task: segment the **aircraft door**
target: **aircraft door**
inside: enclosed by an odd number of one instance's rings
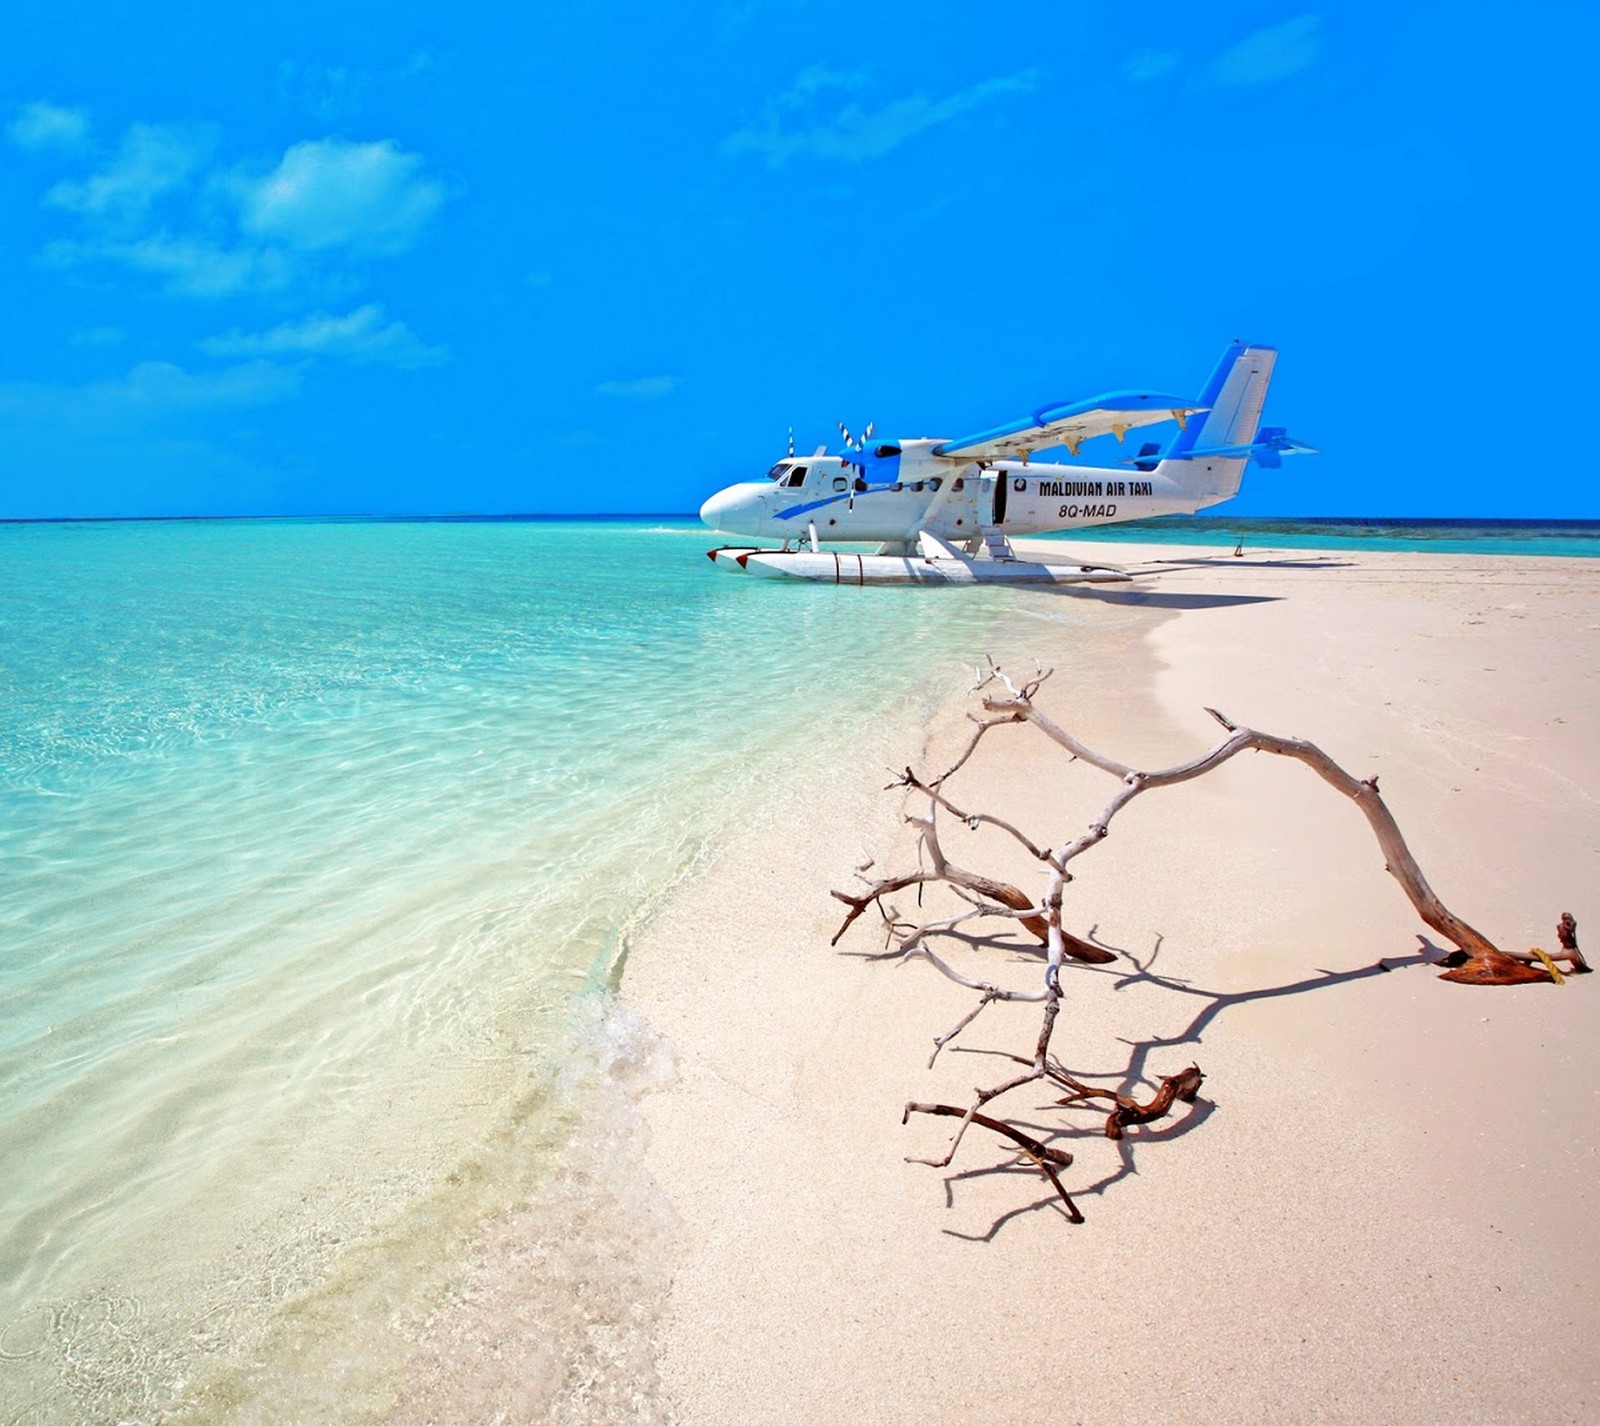
[[[992,525],[1001,526],[1005,522],[1009,480],[1004,471],[997,471],[993,477]]]

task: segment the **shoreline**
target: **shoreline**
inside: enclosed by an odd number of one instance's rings
[[[873,963],[880,941],[864,924],[830,952],[839,904],[827,896],[867,854],[896,865],[907,851],[880,777],[820,788],[801,820],[728,852],[651,920],[629,962],[622,1000],[673,1048],[679,1078],[644,1099],[645,1166],[678,1216],[658,1367],[680,1421],[1034,1420],[1027,1382],[1084,1419],[1579,1420],[1596,1402],[1596,1369],[1575,1349],[1600,1323],[1600,1306],[1581,1266],[1594,1260],[1593,1008],[1596,981],[1497,991],[1440,984],[1419,960],[1420,925],[1341,797],[1255,758],[1146,801],[1081,867],[1073,926],[1144,958],[1158,935],[1162,970],[1185,994],[1091,972],[1071,981],[1056,1046],[1086,1073],[1116,1068],[1119,1037],[1179,1038],[1148,1050],[1151,1076],[1197,1059],[1209,1077],[1194,1116],[1132,1131],[1127,1158],[1086,1137],[1068,1181],[1089,1221],[1071,1228],[995,1145],[970,1138],[950,1171],[903,1163],[906,1153],[938,1152],[941,1130],[899,1127],[899,1106],[993,1077],[949,1052],[927,1073],[929,1044],[970,1008],[970,998],[925,967]],[[1592,919],[1594,754],[1582,745],[1600,661],[1600,570],[1582,559],[1361,553],[1315,560],[1162,545],[1129,552],[1166,570],[1103,630],[1031,630],[1057,674],[1040,703],[1093,746],[1145,767],[1177,762],[1215,741],[1204,703],[1268,731],[1311,737],[1358,776],[1377,770],[1401,828],[1445,902],[1506,946],[1544,935],[1561,909]],[[1062,759],[1017,737],[964,784],[985,807],[1055,828],[1083,824],[1051,795]],[[974,1048],[1014,1048],[1029,1020],[992,1011],[963,1037]],[[905,741],[950,747],[964,711],[950,707]],[[1195,987],[1222,999],[1194,1043]]]

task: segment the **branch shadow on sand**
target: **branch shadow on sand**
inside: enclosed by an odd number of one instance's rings
[[[1214,991],[1156,971],[1164,942],[1159,935],[1147,959],[1099,941],[1091,928],[1087,940],[1119,954],[1126,964],[1074,967],[1078,971],[1114,977],[1117,992],[1141,985],[1198,1002],[1190,1020],[1174,1033],[1121,1041],[1129,1050],[1125,1063],[1103,1069],[1067,1069],[1075,1080],[1104,1083],[1122,1096],[1151,1091],[1156,1085],[1147,1065],[1154,1052],[1199,1043],[1221,1014],[1240,1005],[1304,995],[1402,969],[1436,965],[1447,952],[1420,934],[1418,950],[1344,970],[1322,970],[1294,980],[1240,991]],[[1068,1187],[1074,1200],[1104,1196],[1116,1185],[1138,1172],[1136,1159],[1146,1146],[1174,1141],[1200,1128],[1217,1109],[1216,1101],[1201,1094],[1178,1117],[1127,1128],[1116,1142],[1117,1167],[1086,1184]],[[1074,1140],[1104,1139],[1104,1106],[1085,1101],[1086,1118],[1070,1124],[1011,1116],[1007,1120],[1051,1148],[1068,1148]],[[1070,1221],[1061,1200],[1052,1191],[1001,1214],[980,1234],[945,1228],[945,1235],[973,1242],[992,1242],[1010,1222],[1044,1210]],[[1038,1174],[1038,1170],[1021,1153],[994,1164],[945,1174],[946,1208],[955,1208],[956,1185],[997,1175]],[[1016,1060],[1003,1051],[953,1045],[947,1053]],[[1033,1105],[1034,1115],[1058,1107],[1054,1099]]]

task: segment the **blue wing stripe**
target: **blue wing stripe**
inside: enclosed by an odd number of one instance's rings
[[[1192,398],[1165,394],[1120,391],[1108,393],[1080,402],[1048,404],[1037,409],[1031,416],[971,435],[947,441],[933,448],[933,454],[944,455],[971,446],[980,445],[1018,435],[1058,422],[1097,411],[1115,412],[1122,411],[1137,412],[1153,410],[1193,410],[1197,404]]]

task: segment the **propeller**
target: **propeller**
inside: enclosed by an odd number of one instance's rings
[[[787,506],[776,512],[776,518],[781,520],[794,519],[820,508],[845,501],[852,512],[856,494],[897,489],[897,478],[873,483],[866,479],[869,465],[879,468],[880,476],[884,471],[897,472],[902,449],[898,442],[885,442],[869,454],[867,447],[875,433],[875,424],[870,421],[859,435],[852,434],[841,422],[837,425],[844,442],[840,465],[856,474],[846,482],[848,488],[820,499]],[[815,455],[819,459],[827,453],[825,446],[818,446]]]
[[[844,443],[846,458],[852,449],[859,454],[873,435],[875,430],[874,422],[869,421],[859,436],[852,436],[848,428],[841,422],[837,423]],[[864,462],[856,461],[851,463],[864,472]]]
[[[788,446],[787,453],[789,458],[793,458],[795,454],[794,433],[791,425],[788,429]]]
[[[850,453],[853,449],[858,458],[874,434],[875,426],[870,420],[859,436],[853,437],[847,427],[841,422],[836,423],[843,439],[845,461],[856,470],[856,476],[852,483],[847,509],[854,511],[854,497],[857,487],[865,488],[866,463],[864,459],[850,460]]]

